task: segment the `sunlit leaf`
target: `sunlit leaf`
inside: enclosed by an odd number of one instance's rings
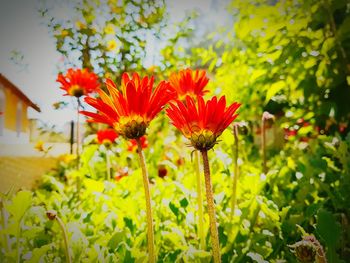
[[[274,83],[268,88],[265,100],[265,102],[267,102],[283,88],[286,86],[284,81],[279,81]]]
[[[45,245],[39,248],[35,248],[32,252],[32,255],[30,259],[25,261],[25,263],[35,263],[40,262],[41,258],[51,249],[52,245],[50,244],[46,245]]]
[[[30,207],[32,204],[32,193],[28,191],[19,191],[13,198],[11,203],[5,205],[6,208],[13,217],[13,219],[17,222],[19,222]]]

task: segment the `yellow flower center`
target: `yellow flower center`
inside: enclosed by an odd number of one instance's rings
[[[102,142],[102,143],[106,148],[110,148],[113,143],[112,141],[108,139],[104,139]]]
[[[199,130],[201,131],[193,132],[191,135],[191,136],[190,140],[193,147],[200,151],[205,151],[210,149],[213,148],[216,143],[216,137],[212,131],[208,130]]]
[[[72,85],[68,91],[68,94],[72,96],[78,97],[78,98],[82,96],[83,94],[84,96],[84,89],[82,88],[78,85]]]
[[[122,116],[117,123],[114,124],[114,127],[118,133],[128,139],[136,139],[141,137],[145,135],[147,126],[148,126],[146,121],[142,116],[138,115],[134,115],[132,116]]]
[[[109,40],[107,44],[107,48],[110,52],[111,51],[115,50],[118,46],[117,42],[115,41],[117,40],[110,40],[110,42]]]

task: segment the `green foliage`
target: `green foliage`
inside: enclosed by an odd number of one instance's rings
[[[259,123],[261,113],[266,110],[279,116],[283,116],[295,121],[308,113],[313,112],[312,118],[305,119],[312,122],[327,133],[332,133],[349,120],[350,116],[348,84],[347,79],[350,74],[349,61],[349,35],[346,29],[349,22],[349,11],[347,7],[348,1],[310,1],[279,1],[272,3],[268,1],[232,1],[229,9],[235,18],[233,26],[223,33],[219,30],[216,34],[216,39],[222,39],[223,44],[220,49],[216,48],[218,43],[214,42],[208,47],[196,47],[192,49],[192,64],[205,65],[213,74],[213,85],[228,96],[230,101],[242,101],[241,116],[246,120],[255,123]]]
[[[316,230],[321,237],[325,242],[325,245],[326,243],[328,249],[327,253],[329,262],[339,262],[338,255],[337,257],[336,251],[336,247],[338,247],[338,244],[341,233],[341,229],[340,224],[339,224],[331,213],[325,210],[319,210],[318,214],[317,215],[317,221]]]
[[[329,262],[342,262],[339,252],[350,246],[348,235],[341,226],[349,213],[347,187],[350,142],[337,137],[321,136],[309,142],[306,148],[300,148],[301,141],[289,141],[280,154],[270,158],[270,172],[265,176],[261,175],[258,160],[249,157],[256,154],[248,148],[240,148],[241,163],[236,214],[230,219],[230,204],[232,181],[231,175],[233,170],[231,155],[225,155],[224,150],[230,153],[225,142],[232,140],[232,134],[225,132],[221,142],[209,156],[211,161],[213,185],[218,219],[221,250],[223,262],[276,262],[281,258],[293,263],[294,259],[287,245],[294,243],[300,238],[296,226],[300,225],[308,232],[317,236],[325,249]],[[114,260],[122,260],[126,262],[138,262],[146,259],[146,225],[144,219],[145,207],[141,176],[135,152],[126,152],[126,146],[121,139],[113,148],[113,174],[117,174],[122,166],[128,167],[128,175],[118,180],[105,180],[105,154],[100,157],[101,149],[92,144],[85,147],[81,157],[84,162],[94,162],[89,171],[83,168],[78,171],[73,166],[66,170],[65,177],[45,176],[40,187],[32,193],[28,192],[20,192],[11,199],[5,201],[5,207],[9,216],[8,222],[16,222],[22,218],[20,245],[21,260],[35,261],[39,258],[45,261],[58,260],[63,254],[64,247],[59,227],[46,218],[45,211],[53,209],[57,211],[68,229],[70,244],[74,259],[82,262]],[[158,177],[153,167],[149,164],[151,179],[151,192],[155,225],[155,235],[158,258],[159,262],[173,262],[177,260],[207,262],[211,256],[209,250],[198,250],[199,240],[197,234],[196,180],[192,161],[188,157],[183,164],[177,162],[179,154],[169,155],[167,161],[177,167],[177,171],[170,171],[165,178]],[[157,134],[149,135],[151,148],[145,150],[150,159],[149,163],[161,162],[163,154],[173,152],[181,143],[177,140],[171,139],[173,135],[166,128],[162,132],[170,134],[163,139],[171,143],[165,145],[156,143]],[[12,224],[8,224],[6,231],[1,231],[16,240],[18,236]],[[205,217],[205,230],[208,242],[209,234],[209,220]],[[76,194],[76,182],[79,177],[81,181],[80,195]],[[15,251],[15,243],[11,242],[9,251]],[[186,150],[182,154],[190,156],[190,149],[182,148]],[[240,135],[242,145],[247,135]],[[12,257],[7,251],[1,256]],[[155,157],[150,157],[149,152],[153,152]],[[155,124],[164,120],[160,118]],[[296,176],[297,171],[303,175]]]

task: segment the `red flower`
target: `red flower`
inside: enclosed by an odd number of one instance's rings
[[[137,141],[134,139],[132,139],[128,141],[128,151],[132,152],[133,151],[136,149],[137,149]],[[148,141],[146,137],[147,136],[143,136],[140,138],[141,144],[142,149],[144,149],[148,147]]]
[[[163,179],[166,175],[167,175],[168,171],[165,165],[161,164],[159,165],[158,166],[158,176]]]
[[[172,73],[169,78],[170,85],[176,90],[179,99],[184,99],[187,95],[196,97],[197,96],[202,96],[209,91],[204,89],[207,84],[209,80],[206,76],[206,72],[203,70],[199,70],[193,71],[190,69],[180,70],[178,73]]]
[[[129,171],[128,167],[126,167],[118,169],[117,173],[116,171],[115,179],[116,181],[120,181],[123,177],[125,177],[129,175]]]
[[[56,81],[61,83],[61,89],[66,91],[68,93],[64,95],[74,96],[78,98],[84,95],[87,95],[91,93],[96,91],[99,87],[98,77],[95,73],[91,72],[91,73],[86,69],[74,69],[70,68],[65,75],[59,74]]]
[[[185,102],[177,100],[175,104],[170,102],[170,106],[167,110],[167,114],[171,120],[173,125],[179,129],[184,135],[186,137],[190,139],[192,146],[201,151],[210,150],[216,143],[217,137],[227,128],[238,115],[239,114],[234,114],[241,104],[235,102],[227,108],[225,96],[222,96],[218,101],[216,95],[206,103],[202,97],[198,96],[196,101],[193,97],[187,96]]]
[[[288,138],[293,137],[297,135],[298,131],[292,128],[286,128],[284,129],[285,135],[285,139],[290,139]]]
[[[99,144],[103,144],[108,145],[112,144],[118,137],[118,135],[115,131],[114,129],[106,129],[104,130],[99,130],[96,135],[97,135],[97,140]]]
[[[164,81],[160,82],[158,86],[152,92],[153,86],[154,78],[145,77],[141,79],[137,73],[133,74],[131,79],[126,72],[122,76],[121,86],[119,91],[114,83],[108,78],[106,84],[109,95],[99,88],[98,92],[101,98],[96,98],[86,97],[85,102],[98,110],[98,113],[94,113],[85,111],[81,111],[81,113],[91,118],[88,122],[96,122],[105,123],[115,128],[118,133],[128,139],[136,139],[145,135],[146,129],[153,118],[163,109],[167,102],[174,97],[174,92],[168,83]]]

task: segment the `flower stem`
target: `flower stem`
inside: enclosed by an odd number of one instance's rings
[[[237,186],[239,173],[238,166],[238,129],[237,125],[233,125],[233,133],[235,142],[234,147],[234,170],[233,183],[231,205],[231,219],[234,214],[236,204],[237,196]]]
[[[153,222],[152,215],[151,202],[149,186],[148,171],[147,171],[145,159],[140,138],[136,139],[138,147],[138,148],[137,152],[138,154],[141,167],[143,176],[143,180],[145,195],[146,204],[147,224],[148,249],[149,257],[149,261],[150,263],[154,263],[155,261],[154,243]]]
[[[67,263],[71,263],[72,261],[70,252],[69,247],[68,236],[66,228],[63,221],[62,222],[61,218],[56,215],[56,220],[58,223],[62,231],[65,245],[65,249],[66,259]]]
[[[79,98],[77,98],[77,118],[76,135],[76,152],[78,163],[78,167],[79,169],[80,157],[80,127],[79,123],[80,119],[80,112],[79,114],[81,103]]]
[[[261,134],[262,150],[263,166],[263,173],[265,174],[267,173],[266,156],[266,141],[265,124],[265,118],[263,115],[261,125]]]
[[[210,170],[207,151],[206,150],[202,151],[201,150],[203,160],[204,174],[205,180],[206,192],[208,211],[210,222],[210,229],[212,246],[214,263],[218,263],[221,262],[220,250],[219,241],[218,231],[216,222],[215,207],[212,189],[212,187],[210,175]]]
[[[77,101],[77,116],[76,135],[76,146],[77,164],[77,168],[79,171],[80,167],[80,150],[79,152],[80,144],[80,127],[79,123],[80,119],[80,112],[79,114],[81,104],[80,99],[78,96]],[[80,174],[78,174],[77,177],[76,188],[77,186],[77,197],[78,201],[80,199],[81,181]]]
[[[198,234],[200,241],[200,249],[205,249],[205,244],[204,225],[203,205],[202,188],[202,184],[200,172],[200,155],[199,151],[196,150],[194,154],[195,154],[195,169],[197,181],[197,194],[198,214]]]
[[[21,227],[21,221],[23,220],[20,220],[17,227],[16,245],[16,249],[17,261],[15,262],[20,263],[21,256],[20,253],[20,243]]]
[[[110,160],[109,151],[110,150],[106,149],[106,167],[107,171],[106,176],[106,180],[110,180],[111,178],[111,167]]]

